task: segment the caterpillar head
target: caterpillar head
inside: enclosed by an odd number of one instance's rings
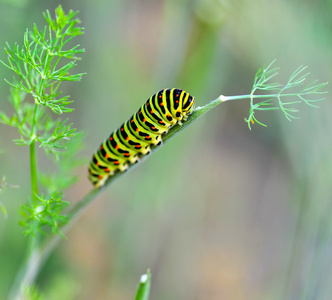
[[[184,98],[183,101],[182,109],[186,112],[186,115],[190,115],[194,110],[195,106],[195,98],[188,93],[185,92]]]

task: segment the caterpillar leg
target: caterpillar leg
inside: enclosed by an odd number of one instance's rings
[[[113,175],[114,173],[113,171],[109,173],[99,174],[95,173],[95,172],[90,170],[89,173],[89,178],[90,180],[96,188],[99,188],[103,186],[109,177]]]
[[[182,119],[183,120],[179,120],[178,123],[180,126],[183,126],[183,122],[186,122],[188,120],[189,116],[188,115],[184,115]]]
[[[104,187],[104,185],[109,177],[111,176],[109,175],[104,175],[106,176],[102,176],[102,178],[98,179],[98,181],[93,185],[97,188],[101,188],[103,185]]]

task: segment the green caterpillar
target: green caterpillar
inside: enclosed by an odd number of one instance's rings
[[[182,120],[186,121],[188,117],[193,111],[195,106],[194,102],[195,98],[185,91],[178,89],[163,89],[149,98],[145,104],[141,106],[137,113],[132,116],[129,120],[122,124],[120,128],[113,132],[110,137],[103,142],[98,150],[93,156],[89,168],[89,178],[95,187],[102,187],[110,176],[114,175],[116,171],[125,171],[129,165],[138,162],[141,156],[149,154],[151,145],[158,146],[162,144],[162,135],[168,132],[169,128],[177,124],[182,125]]]

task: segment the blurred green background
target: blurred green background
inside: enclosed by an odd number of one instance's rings
[[[105,191],[73,227],[41,272],[37,284],[46,299],[133,299],[140,275],[150,268],[152,273],[151,299],[331,299],[332,291],[332,135],[331,92],[317,109],[300,106],[300,120],[289,122],[278,112],[268,112],[257,116],[269,126],[265,128],[254,125],[251,132],[243,120],[247,115],[249,106],[246,100],[223,104],[211,112]],[[5,47],[5,42],[22,44],[24,31],[35,23],[41,28],[45,23],[41,14],[48,8],[53,14],[56,6],[61,3],[65,10],[77,10],[87,33],[76,40],[86,49],[77,68],[81,72],[88,72],[81,82],[66,85],[65,90],[75,101],[71,120],[86,136],[84,154],[87,163],[77,171],[79,182],[66,192],[65,200],[76,202],[92,188],[87,178],[87,167],[91,156],[102,140],[134,113],[147,98],[162,88],[179,87],[195,95],[197,107],[221,95],[248,94],[257,69],[275,59],[281,68],[278,80],[283,83],[299,65],[309,65],[312,80],[332,81],[332,1],[240,0],[166,0],[162,1],[142,0],[51,1],[47,0],[0,0],[0,48]],[[0,126],[0,176],[5,175],[8,183],[19,185],[20,189],[9,189],[0,194],[0,201],[8,209],[8,220],[0,214],[0,299],[4,299],[22,260],[27,242],[18,223],[18,209],[30,191],[28,148],[18,147],[11,141],[19,136],[14,129]],[[0,109],[10,113],[8,84],[0,80]],[[40,152],[39,168],[50,170],[49,162]],[[13,76],[4,67],[0,67],[0,78]],[[1,51],[0,58],[5,60],[5,52]]]

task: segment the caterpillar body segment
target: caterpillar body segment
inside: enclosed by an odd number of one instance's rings
[[[89,178],[93,185],[98,188],[103,186],[109,177],[113,176],[118,171],[123,172],[128,169],[129,164],[133,164],[138,162],[141,156],[149,154],[151,150],[151,145],[158,146],[162,144],[162,136],[173,126],[177,124],[182,125],[182,121],[186,121],[189,115],[193,112],[195,105],[195,98],[185,91],[178,89],[163,89],[149,98],[129,120],[124,123],[105,140],[93,156],[89,168]]]

